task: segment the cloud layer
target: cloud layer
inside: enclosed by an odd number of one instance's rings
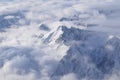
[[[120,12],[119,8],[120,10],[119,0],[59,0],[61,1],[55,0],[25,0],[27,1],[22,0],[18,0],[10,1],[12,0],[8,0],[4,1],[0,1],[0,79],[3,80],[50,80],[51,71],[52,73],[56,67],[58,63],[65,54],[66,56],[66,51],[67,51],[69,47],[64,45],[62,42],[56,42],[57,40],[63,32],[61,30],[59,26],[64,25],[68,27],[68,28],[73,27],[95,31],[98,31],[107,33],[111,35],[115,35],[120,36],[119,34],[120,24],[119,22],[120,18],[119,16]],[[62,77],[60,80],[65,80],[69,79],[76,80],[75,74],[71,73]]]

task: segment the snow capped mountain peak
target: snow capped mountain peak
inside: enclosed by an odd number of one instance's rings
[[[73,29],[69,32],[65,26],[63,29],[63,30],[67,31],[69,34],[73,34],[62,38],[64,40],[64,38],[68,40],[65,40],[66,41],[73,41],[73,40],[77,41],[77,45],[76,43],[73,43],[67,52],[67,53],[60,62],[57,68],[53,74],[52,76],[53,80],[60,77],[61,76],[66,75],[64,74],[74,73],[76,74],[78,79],[85,79],[89,80],[94,79],[98,79],[103,80],[105,77],[105,75],[109,75],[112,71],[112,70],[117,69],[114,67],[117,67],[120,63],[119,63],[116,62],[116,58],[118,59],[119,52],[120,48],[120,42],[119,38],[115,37],[110,38],[112,39],[107,40],[107,39],[109,36],[105,36],[108,37],[106,38],[101,37],[102,35],[99,38],[98,35],[91,34],[91,37],[89,33],[95,33],[93,32],[89,32],[89,31],[85,32],[85,34],[80,34],[85,31],[83,30],[76,29],[79,30],[79,33],[76,30],[74,34],[74,28],[70,28]],[[103,42],[105,39],[105,42],[100,45],[96,47],[95,48],[94,44],[88,44],[92,42],[92,40],[94,41],[96,40],[95,36],[97,36],[97,40],[101,39],[102,38]],[[78,37],[77,35],[77,40],[75,37],[77,34],[78,33],[79,35]],[[92,48],[91,50],[89,46],[92,46]],[[89,36],[86,36],[86,34],[88,34]],[[89,38],[88,38],[86,37],[90,37],[90,40]],[[84,37],[86,38],[81,38]],[[80,39],[79,38],[80,35]],[[82,40],[82,44],[81,42]],[[115,64],[117,63],[117,65]],[[63,34],[64,36],[64,33]],[[95,37],[92,37],[93,36]],[[68,39],[67,38],[68,36]]]

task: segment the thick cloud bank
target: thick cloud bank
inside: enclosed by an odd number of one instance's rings
[[[68,50],[73,43],[77,43],[80,41],[76,37],[82,36],[80,31],[75,29],[87,30],[95,32],[104,33],[107,35],[110,35],[120,37],[120,31],[119,33],[120,27],[120,22],[119,24],[120,18],[120,1],[118,0],[1,0],[0,3],[0,80],[51,80],[51,76],[54,72],[58,65],[61,59],[66,55]],[[58,78],[61,80],[78,80],[75,74],[74,73],[71,73],[64,75]],[[110,80],[119,79],[119,77],[115,74],[114,74],[110,77],[107,78]],[[65,28],[60,26],[67,26],[68,30]],[[109,46],[106,48],[113,49],[111,48],[113,47]],[[98,43],[101,42],[101,38],[98,42]],[[94,43],[95,42],[91,40],[91,44],[93,42]],[[75,33],[79,33],[78,35],[74,34]],[[71,32],[72,30],[73,32],[72,34]],[[61,37],[63,34],[63,38]],[[102,38],[105,37],[104,35]],[[75,28],[70,28],[73,27]]]

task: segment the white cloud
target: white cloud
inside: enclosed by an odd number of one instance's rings
[[[14,13],[21,12],[25,17],[25,19],[20,18],[20,20],[18,21],[20,25],[14,24],[11,25],[11,28],[7,28],[5,32],[0,32],[0,76],[1,74],[0,79],[5,80],[35,80],[39,79],[44,80],[49,80],[49,76],[52,71],[56,66],[59,61],[66,53],[65,53],[68,49],[63,43],[57,44],[55,40],[59,38],[62,33],[57,31],[59,25],[66,25],[71,27],[71,25],[76,27],[77,26],[77,28],[81,26],[75,25],[81,23],[85,24],[96,24],[99,26],[95,27],[89,29],[92,30],[96,30],[105,32],[109,32],[110,34],[114,34],[119,35],[119,28],[120,30],[119,24],[120,26],[119,19],[120,21],[119,14],[120,14],[119,7],[119,0],[69,0],[71,1],[65,0],[59,0],[61,1],[55,0],[25,0],[27,1],[22,0],[18,0],[13,2],[0,3],[0,16],[7,14],[9,14],[4,17],[4,19],[8,19],[15,18],[14,14],[13,16],[9,15],[10,13]],[[71,73],[62,77],[61,80],[77,80],[75,74]],[[66,21],[60,22],[59,20],[64,17],[65,18],[72,18],[76,15],[81,19],[77,21],[73,20],[74,21]],[[45,39],[43,38],[48,38],[52,32],[55,32],[53,37],[52,38],[50,43],[46,44],[42,43]],[[50,30],[48,32],[39,29],[40,24],[47,24]],[[108,50],[113,48],[111,46],[107,46]],[[40,77],[36,77],[36,75],[40,75]],[[9,45],[9,47],[6,51],[6,46],[7,48]],[[21,74],[26,74],[24,75],[19,75]],[[108,13],[108,12],[112,12],[113,13]],[[34,66],[32,65],[36,65],[36,67]],[[30,51],[28,50],[31,49]],[[31,62],[33,61],[34,63]]]
[[[62,76],[60,80],[78,80],[75,74],[74,73],[70,73],[66,75],[64,75],[63,78]]]

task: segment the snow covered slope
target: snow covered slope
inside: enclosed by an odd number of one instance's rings
[[[88,31],[85,31],[85,34],[83,30],[76,29],[79,30],[79,33],[76,30],[74,31],[74,28],[71,28],[72,31],[70,31],[72,33],[69,33],[70,32],[66,30],[68,29],[64,30],[68,32],[68,33],[72,35],[75,31],[74,36],[75,37],[63,36],[63,41],[64,39],[64,38],[67,39],[67,41],[74,41],[71,46],[67,52],[67,53],[63,58],[58,65],[58,66],[53,74],[52,73],[53,80],[59,80],[59,77],[64,75],[72,73],[76,74],[78,79],[96,80],[106,80],[106,75],[109,75],[115,72],[116,74],[119,73],[119,69],[120,63],[119,64],[120,46],[120,39],[116,37],[113,37],[109,39],[109,36],[106,35],[107,38],[103,38],[103,36],[95,35],[95,32],[91,32],[91,36],[90,33],[87,34]],[[78,38],[76,39],[75,35]],[[77,36],[78,34],[80,35],[78,36]],[[66,39],[65,41],[65,43],[66,43]],[[76,42],[77,41],[77,44]],[[101,41],[103,42],[100,42]],[[95,44],[97,45],[94,45]]]

